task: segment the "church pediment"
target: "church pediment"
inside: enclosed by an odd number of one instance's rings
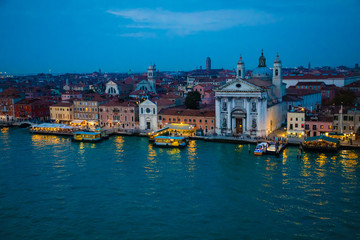
[[[260,92],[264,91],[263,89],[255,85],[243,80],[237,79],[232,81],[231,81],[220,87],[215,90],[215,92]]]

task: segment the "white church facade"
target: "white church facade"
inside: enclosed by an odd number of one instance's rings
[[[145,100],[145,101],[139,104],[139,128],[142,130],[153,131],[157,130],[157,105],[151,101],[149,100]]]
[[[217,134],[234,135],[249,135],[255,137],[264,137],[281,126],[285,120],[286,114],[286,106],[282,103],[282,98],[285,94],[286,85],[282,81],[282,67],[278,55],[274,63],[273,71],[266,67],[266,60],[262,53],[259,59],[259,65],[252,73],[251,78],[245,78],[245,66],[241,56],[237,65],[236,78],[215,90],[215,104],[216,126],[215,130]]]

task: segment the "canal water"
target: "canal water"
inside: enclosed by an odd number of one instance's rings
[[[248,152],[248,145],[240,145],[192,141],[186,149],[165,149],[153,148],[146,138],[116,136],[99,143],[74,143],[67,137],[32,135],[26,129],[2,128],[0,134],[0,239],[325,239],[360,239],[360,181],[359,151],[343,150],[338,153],[304,153],[302,160],[296,159],[297,148],[288,147],[280,157],[270,156],[256,157]]]

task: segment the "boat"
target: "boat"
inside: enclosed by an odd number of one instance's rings
[[[281,142],[269,142],[268,145],[266,152],[268,154],[278,154],[283,150],[285,149],[286,145],[285,143]]]
[[[97,142],[102,140],[101,136],[101,132],[90,132],[78,131],[80,132],[75,132],[73,135],[73,140],[75,141],[92,142]]]
[[[339,140],[335,138],[329,137],[322,135],[319,136],[311,137],[306,138],[306,139],[302,144],[303,149],[305,150],[322,151],[320,152],[327,151],[338,151],[340,146],[339,141]]]
[[[154,138],[154,146],[159,147],[167,147],[182,148],[186,146],[187,145],[187,141],[185,137],[164,136],[163,136],[158,136]]]
[[[262,155],[266,153],[267,152],[268,144],[267,142],[261,142],[263,143],[259,143],[256,147],[254,151],[254,155]]]

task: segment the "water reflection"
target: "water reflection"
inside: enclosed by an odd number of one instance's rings
[[[116,159],[117,162],[123,162],[122,158],[120,158],[124,155],[124,148],[123,150],[124,144],[124,137],[120,136],[116,136],[114,139],[115,149],[116,147],[115,154],[119,157],[121,157]]]
[[[50,135],[43,135],[33,134],[32,137],[32,142],[35,147],[42,147],[51,145],[55,145],[63,143],[68,141],[68,139],[67,138]]]
[[[1,133],[5,135],[8,135],[9,133],[9,128],[7,127],[3,127],[5,128],[0,128]]]
[[[157,156],[156,152],[152,144],[148,144],[148,153],[147,160],[144,167],[145,168],[145,172],[148,178],[152,180],[160,177],[159,173],[158,164],[156,160],[156,156]]]

